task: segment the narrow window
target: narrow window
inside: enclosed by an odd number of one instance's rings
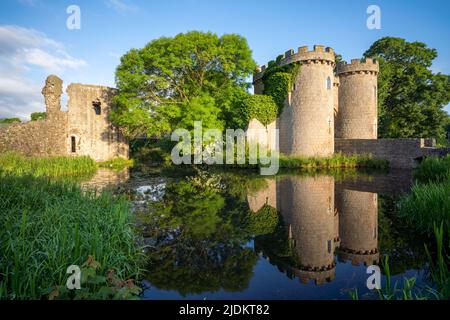
[[[72,153],[76,153],[76,139],[73,135],[71,138],[71,151]]]
[[[329,239],[327,243],[328,247],[328,253],[331,253],[332,247],[332,241],[330,240]]]
[[[94,110],[96,114],[97,115],[101,115],[101,105],[100,101],[94,101],[93,104]]]
[[[377,98],[377,87],[375,86],[373,88],[374,96],[375,102]]]
[[[332,85],[331,80],[331,78],[329,77],[327,77],[326,84],[326,88],[329,90],[331,90]]]

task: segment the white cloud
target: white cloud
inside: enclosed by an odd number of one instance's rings
[[[37,111],[43,111],[45,107],[43,102],[43,98],[40,92],[44,82],[45,77],[50,73],[63,73],[67,70],[75,70],[88,65],[84,60],[75,58],[68,54],[63,44],[49,38],[44,34],[32,29],[23,28],[18,26],[4,25],[0,25],[0,117],[19,117],[24,119],[29,118],[29,113]],[[31,79],[30,72],[38,76],[39,80],[35,83]]]
[[[135,12],[139,11],[139,9],[136,5],[129,3],[125,0],[106,0],[106,5],[111,8],[120,13]]]

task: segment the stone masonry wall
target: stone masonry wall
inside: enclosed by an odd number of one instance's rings
[[[90,85],[72,84],[67,89],[69,99],[67,112],[61,111],[60,99],[62,92],[62,80],[56,76],[52,75],[47,78],[42,93],[45,99],[47,116],[45,120],[33,121],[25,123],[13,124],[5,128],[0,128],[0,152],[15,151],[27,156],[48,156],[87,155],[98,161],[105,161],[117,157],[128,158],[128,143],[120,132],[108,121],[108,115],[111,109],[112,101],[115,90],[107,87]],[[99,114],[95,107],[101,108]]]
[[[417,159],[435,153],[436,148],[428,147],[426,146],[425,139],[335,139],[335,146],[336,152],[341,152],[346,155],[359,154],[370,154],[376,159],[388,160],[391,168],[414,168],[418,163]]]

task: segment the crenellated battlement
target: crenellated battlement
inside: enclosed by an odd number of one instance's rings
[[[357,59],[352,59],[350,63],[343,61],[338,64],[337,69],[337,74],[340,76],[350,74],[368,74],[377,75],[379,71],[379,64],[377,60],[369,58],[363,60]]]
[[[288,50],[284,53],[278,56],[275,62],[278,66],[283,66],[298,62],[306,64],[313,63],[328,64],[334,67],[335,63],[335,54],[332,48],[321,45],[314,45],[313,50],[309,50],[309,46],[303,46],[298,48],[297,53],[292,49]],[[254,82],[260,80],[263,76],[265,71],[268,67],[268,65],[264,65],[257,68],[255,71],[253,78]]]

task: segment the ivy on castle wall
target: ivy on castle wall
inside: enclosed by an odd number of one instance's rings
[[[256,119],[266,126],[271,123],[275,120],[278,114],[278,109],[277,105],[274,100],[273,97],[265,95],[249,95],[241,101],[241,110],[243,115],[246,119],[246,124],[252,119]]]
[[[294,81],[300,69],[300,63],[294,63],[284,66],[279,66],[279,63],[283,56],[279,56],[276,60],[270,61],[262,79],[264,84],[264,94],[252,95],[245,98],[241,101],[241,112],[245,116],[247,123],[252,119],[256,119],[266,126],[274,121],[281,113],[288,95],[288,94],[292,89]]]
[[[278,66],[279,58],[277,58],[277,61],[273,61],[269,62],[268,67],[263,76],[264,90],[264,94],[272,97],[277,105],[278,109],[277,114],[280,115],[282,111],[289,92],[291,91],[296,77],[300,70],[300,63],[294,63],[284,66]]]

